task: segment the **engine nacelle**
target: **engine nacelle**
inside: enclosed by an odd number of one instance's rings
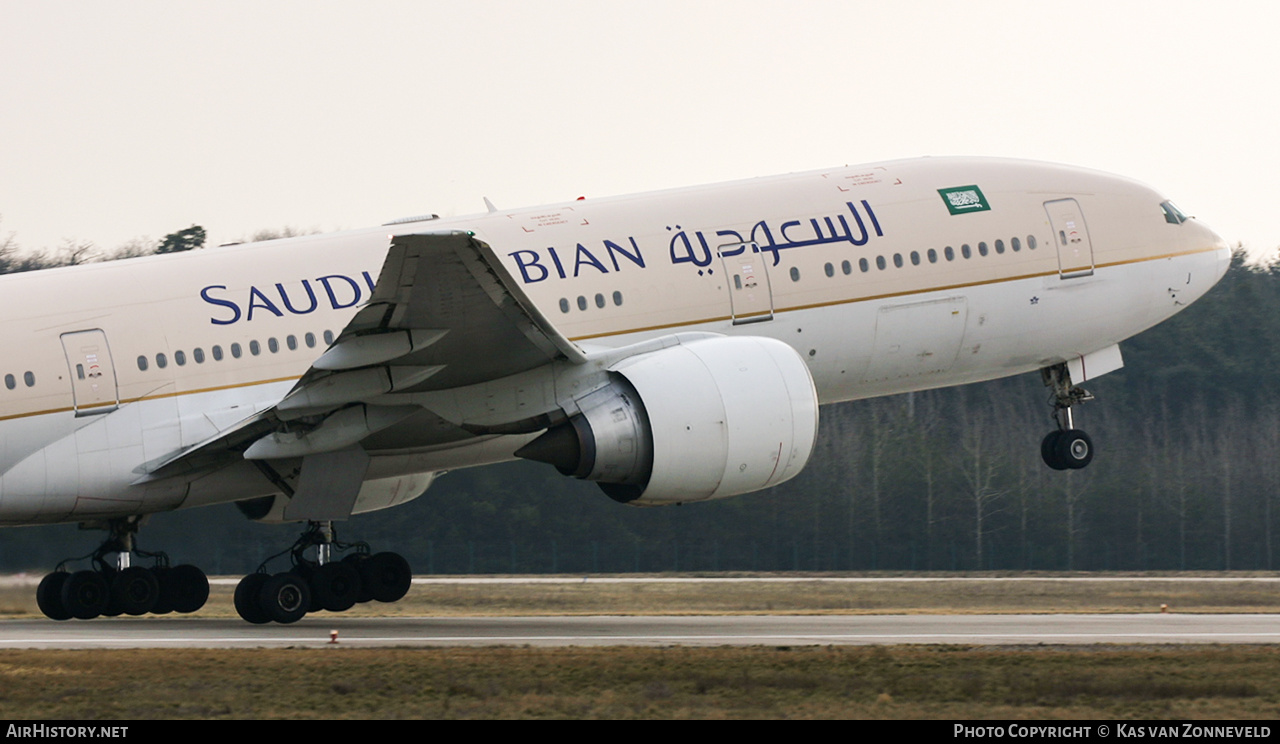
[[[721,337],[694,341],[625,359],[612,367],[612,384],[577,400],[579,412],[517,452],[520,457],[551,463],[563,473],[597,482],[612,499],[633,504],[654,505],[721,498],[756,491],[782,483],[799,473],[811,456],[817,432],[818,406],[816,391],[806,364],[796,351],[780,341],[761,337]]]

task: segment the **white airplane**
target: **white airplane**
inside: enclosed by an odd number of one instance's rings
[[[797,475],[813,452],[820,404],[981,381],[1040,369],[1055,396],[1058,427],[1042,443],[1043,460],[1056,470],[1087,466],[1094,446],[1072,419],[1072,405],[1090,397],[1078,385],[1121,366],[1119,342],[1166,319],[1210,289],[1230,265],[1228,245],[1157,192],[1130,179],[1069,167],[1000,159],[923,158],[668,191],[442,219],[420,218],[368,229],[0,277],[0,337],[8,350],[0,375],[0,524],[80,522],[109,530],[87,570],[50,572],[36,593],[43,612],[54,619],[197,610],[209,593],[202,571],[135,548],[139,520],[151,513],[235,501],[248,518],[309,524],[291,551],[293,568],[270,576],[263,567],[239,583],[235,606],[247,621],[293,622],[314,609],[345,610],[361,599],[396,600],[406,591],[411,573],[402,556],[336,541],[331,523],[413,500],[443,471],[521,458],[551,463],[566,475],[592,480],[618,502],[655,505],[715,499],[771,487]]]

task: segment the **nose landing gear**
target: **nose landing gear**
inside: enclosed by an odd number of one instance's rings
[[[1041,455],[1046,465],[1056,470],[1080,469],[1085,467],[1093,460],[1094,446],[1088,434],[1074,426],[1072,406],[1095,399],[1093,395],[1082,388],[1072,385],[1066,363],[1040,370],[1046,386],[1052,387],[1051,404],[1054,410],[1053,415],[1058,428],[1046,435],[1041,444]]]

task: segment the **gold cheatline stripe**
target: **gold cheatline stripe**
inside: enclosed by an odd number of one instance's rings
[[[125,399],[111,403],[99,403],[85,406],[80,410],[87,410],[115,405],[121,405],[149,400],[155,400],[224,390],[241,388],[273,383],[299,380],[301,376],[290,376],[256,381],[204,388],[186,391],[157,394]],[[62,407],[58,408],[4,416],[0,416],[0,421],[51,414],[76,411],[77,407]]]
[[[1076,269],[1047,271],[1011,277],[908,290],[882,294],[774,309],[774,314],[870,301],[918,294],[1017,281],[1034,278],[1053,276],[1079,270],[1085,266]],[[712,317],[691,321],[683,321],[666,324],[572,337],[568,339],[574,342],[599,338],[732,320],[733,315]],[[1182,256],[1217,251],[1213,249],[1195,250],[1093,265],[1093,270],[1135,263],[1167,259]],[[765,313],[757,312],[739,317],[746,318]]]

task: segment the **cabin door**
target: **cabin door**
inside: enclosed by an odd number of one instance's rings
[[[773,316],[773,306],[770,282],[766,263],[768,256],[759,252],[756,243],[740,243],[722,246],[718,250],[729,288],[732,316],[734,325],[771,320]]]
[[[105,333],[99,329],[61,334],[61,338],[68,363],[76,417],[112,412],[118,408],[119,403],[116,376]]]
[[[1059,260],[1060,277],[1064,279],[1092,275],[1094,268],[1093,251],[1086,224],[1078,202],[1071,198],[1046,202],[1045,205],[1053,232]]]

